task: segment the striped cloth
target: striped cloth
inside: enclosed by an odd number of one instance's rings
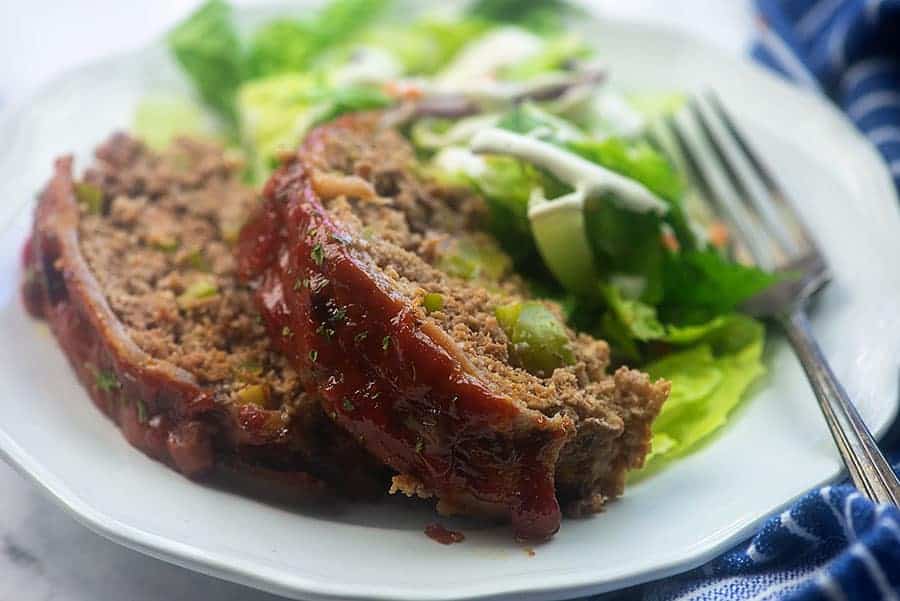
[[[885,158],[896,184],[900,187],[900,0],[755,0],[761,18],[759,40],[753,51],[754,57],[797,82],[822,91],[837,102]]]
[[[900,509],[872,504],[847,483],[812,491],[783,513],[768,520],[756,536],[693,572],[620,593],[616,598],[652,601],[714,601],[738,599],[807,601],[818,600],[841,601],[900,600]],[[833,98],[882,154],[900,188],[900,0],[755,0],[760,17],[760,30],[753,57],[794,81]],[[894,470],[900,469],[900,453],[893,457]]]
[[[847,601],[900,600],[900,508],[886,505],[874,505],[847,483],[836,486],[827,486],[809,493],[784,512],[769,519],[754,537],[700,568],[689,573],[629,591],[623,598],[641,598],[647,601],[719,601],[734,600]],[[900,467],[900,455],[894,461],[895,471]]]

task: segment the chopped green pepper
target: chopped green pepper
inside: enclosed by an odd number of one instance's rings
[[[512,361],[532,373],[541,377],[547,377],[557,368],[574,363],[575,359],[567,332],[558,317],[543,304],[537,301],[526,301],[500,306],[495,309],[495,315],[508,338]]]
[[[182,309],[190,309],[207,303],[218,295],[219,289],[215,282],[208,280],[200,280],[189,286],[182,294],[177,297],[176,301]]]
[[[149,241],[152,247],[163,252],[170,253],[174,252],[179,248],[180,244],[176,237],[166,234],[157,234],[150,237]]]
[[[237,399],[240,405],[244,405],[251,404],[263,408],[267,406],[270,396],[269,386],[262,384],[254,384],[246,386],[237,392]]]
[[[315,244],[310,253],[311,258],[317,266],[321,266],[325,259],[325,253],[322,244],[319,243]]]
[[[442,310],[444,306],[444,298],[442,294],[438,293],[429,293],[424,296],[423,305],[427,313],[431,313]]]
[[[454,240],[439,257],[437,267],[447,274],[467,280],[481,279],[493,282],[500,281],[512,268],[512,262],[509,256],[503,252],[491,237],[471,235]]]
[[[212,269],[209,261],[201,249],[195,249],[189,252],[185,258],[187,265],[196,270],[208,272]]]
[[[107,392],[120,387],[120,384],[114,372],[108,371],[100,370],[95,373],[95,379],[97,388],[102,391]]]
[[[91,214],[99,214],[102,212],[104,199],[103,191],[96,185],[86,182],[76,182],[74,186],[75,195],[79,203]]]

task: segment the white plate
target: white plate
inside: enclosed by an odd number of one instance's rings
[[[127,127],[135,102],[147,93],[180,85],[160,47],[114,58],[73,72],[49,86],[0,129],[5,151],[0,161],[1,210],[11,224],[0,245],[0,448],[7,459],[89,527],[122,544],[192,569],[297,598],[451,599],[464,598],[548,599],[588,595],[668,575],[696,566],[746,536],[760,521],[806,490],[837,475],[840,464],[802,372],[783,340],[773,339],[766,353],[770,374],[714,441],[661,473],[634,486],[603,514],[583,521],[567,521],[552,542],[536,547],[534,557],[513,542],[507,529],[466,526],[466,543],[445,548],[422,535],[422,526],[434,518],[429,507],[395,500],[378,505],[341,506],[328,513],[294,512],[191,483],[128,446],[117,430],[91,405],[44,326],[27,318],[17,296],[18,254],[30,223],[30,210],[12,210],[27,205],[47,175],[54,155],[73,150],[81,160],[111,129]],[[756,68],[675,32],[605,20],[589,27],[620,86],[643,89],[692,88],[708,84],[721,91],[785,178],[824,245],[837,277],[815,313],[815,328],[836,370],[874,431],[883,432],[896,414],[900,323],[895,307],[900,294],[900,223],[895,192],[878,156],[834,109],[818,98],[791,88]]]

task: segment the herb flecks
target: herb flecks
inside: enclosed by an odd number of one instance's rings
[[[282,336],[286,338],[290,338],[293,337],[293,332],[289,326],[285,325],[282,329]]]
[[[320,243],[316,243],[313,247],[310,252],[310,257],[317,266],[322,266],[324,262],[325,258],[325,253],[323,245]]]
[[[382,339],[382,347],[384,351],[388,350],[391,344],[391,337],[392,336],[388,335]]]
[[[145,403],[141,400],[139,398],[136,402],[137,416],[138,420],[141,424],[145,424],[149,419],[147,407]]]
[[[98,370],[95,374],[96,387],[103,392],[109,392],[122,386],[112,371]]]
[[[314,350],[311,350],[308,355],[309,358],[311,362],[315,363],[317,361],[318,357],[318,351]]]
[[[368,336],[368,331],[361,331],[354,336],[354,340],[356,343],[360,343],[365,340]]]
[[[350,412],[355,411],[355,406],[351,400],[351,399],[345,397],[342,401],[342,406],[345,411]]]

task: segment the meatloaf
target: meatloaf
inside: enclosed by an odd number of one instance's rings
[[[276,172],[264,188],[265,203],[242,232],[238,248],[241,276],[254,286],[256,302],[275,344],[320,399],[327,414],[395,472],[392,490],[437,500],[438,512],[509,518],[518,537],[535,540],[551,536],[560,527],[561,505],[574,515],[599,511],[606,499],[622,494],[626,470],[640,466],[649,449],[650,425],[668,394],[669,384],[623,367],[608,375],[609,349],[605,342],[564,329],[572,361],[549,372],[528,371],[513,359],[513,344],[498,321],[496,308],[525,301],[528,292],[499,260],[483,266],[491,278],[458,268],[452,252],[461,245],[490,244],[478,230],[484,223],[484,202],[470,193],[437,184],[423,177],[410,144],[396,131],[383,127],[378,113],[348,116],[312,131],[297,154]],[[544,302],[544,307],[559,317],[559,306]]]
[[[237,281],[232,245],[246,216],[258,202],[256,194],[240,182],[240,167],[215,145],[183,139],[159,155],[126,136],[117,134],[96,151],[96,161],[78,182],[73,180],[71,158],[58,159],[53,177],[39,199],[32,237],[25,250],[25,301],[33,314],[45,318],[80,380],[98,406],[117,423],[134,447],[192,477],[228,473],[240,480],[295,488],[298,497],[315,497],[332,490],[353,495],[383,491],[388,481],[380,464],[324,414],[315,393],[305,388],[286,359],[272,349],[248,289]]]

